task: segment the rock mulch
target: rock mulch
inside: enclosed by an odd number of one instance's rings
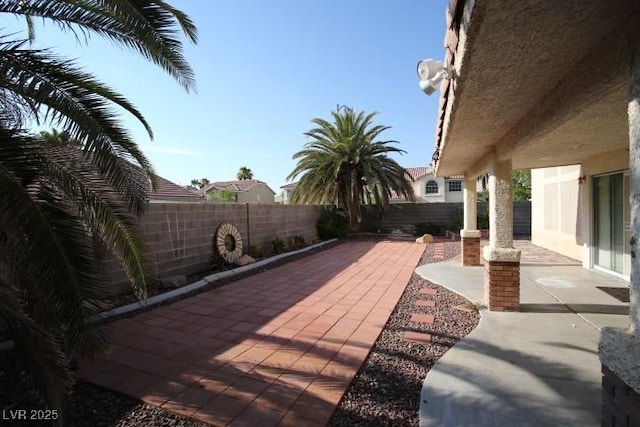
[[[419,426],[418,414],[420,393],[423,381],[433,364],[448,350],[477,326],[479,315],[475,310],[468,312],[453,308],[460,305],[469,305],[468,301],[456,294],[421,278],[414,274],[403,295],[365,362],[342,399],[330,422],[331,426],[347,427],[362,426]],[[420,264],[440,261],[459,255],[460,242],[442,242],[428,245]],[[421,323],[411,322],[411,317],[416,314],[429,314],[434,316],[433,323]],[[411,337],[430,335],[430,340],[406,340],[406,332]],[[421,303],[416,306],[416,301],[433,301],[433,303]]]
[[[422,382],[434,362],[477,325],[479,318],[478,313],[458,310],[452,307],[469,303],[464,298],[422,279],[414,274],[407,288],[370,354],[342,399],[330,422],[331,426],[418,426],[419,397]],[[142,426],[181,427],[201,427],[206,425],[173,414],[112,391],[81,381],[75,385],[72,407],[72,423],[76,426],[115,427]],[[24,374],[16,369],[15,356],[11,351],[0,351],[0,409],[47,409],[30,391]],[[459,254],[460,242],[444,242],[428,245],[420,264],[446,259]],[[410,316],[417,313],[434,315],[434,323],[410,323]],[[429,342],[405,340],[405,332],[430,335]],[[31,425],[21,421],[3,420],[2,425],[15,426]],[[434,289],[435,295],[420,293],[425,289]],[[432,300],[435,304],[414,304],[425,300]],[[54,423],[37,423],[43,427]],[[289,262],[298,258],[294,256],[284,262]]]

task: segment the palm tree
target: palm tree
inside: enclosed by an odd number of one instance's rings
[[[191,180],[191,184],[199,189],[201,189],[205,187],[210,184],[210,181],[206,178],[203,178],[199,179],[193,179]]]
[[[148,185],[155,179],[151,165],[119,120],[116,107],[120,107],[140,121],[152,138],[152,130],[140,112],[125,98],[70,61],[47,49],[33,49],[30,44],[34,37],[33,17],[50,22],[78,36],[96,33],[140,54],[169,73],[188,91],[194,88],[194,75],[182,53],[181,32],[192,42],[196,41],[196,27],[184,13],[161,1],[133,0],[89,0],[85,1],[47,0],[31,1],[8,0],[0,2],[0,12],[24,17],[29,34],[20,40],[15,34],[0,33],[0,340],[11,339],[25,371],[50,408],[59,410],[59,424],[68,425],[69,393],[73,378],[68,369],[68,353],[91,358],[107,349],[107,341],[98,326],[101,296],[106,279],[96,256],[103,250],[115,253],[120,259],[138,298],[144,297],[151,272],[137,218],[146,209]],[[82,150],[45,142],[50,135],[32,135],[23,128],[28,122],[47,123],[66,129],[54,138],[78,141]]]
[[[245,166],[241,167],[236,175],[238,180],[249,180],[253,179],[253,173],[250,168],[248,168]]]
[[[347,108],[332,113],[333,123],[317,118],[311,120],[317,127],[304,134],[313,140],[305,144],[305,148],[294,155],[293,159],[299,159],[295,168],[286,179],[291,181],[301,174],[299,182],[292,194],[292,203],[305,203],[330,204],[346,209],[349,219],[350,229],[354,231],[358,230],[361,217],[361,204],[373,203],[382,210],[386,208],[390,197],[394,194],[402,195],[408,200],[414,200],[414,193],[405,170],[394,160],[387,156],[391,153],[405,153],[400,149],[388,145],[397,142],[392,140],[378,141],[379,135],[391,127],[371,124],[376,112],[367,114]]]
[[[45,142],[54,145],[63,146],[80,147],[80,144],[77,140],[71,139],[69,133],[65,131],[60,132],[55,128],[50,131],[41,131],[40,135]]]

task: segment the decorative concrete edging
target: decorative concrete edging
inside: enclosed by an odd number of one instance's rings
[[[284,253],[243,266],[234,269],[212,274],[198,281],[176,289],[150,297],[143,301],[139,301],[128,304],[109,310],[102,312],[99,316],[103,319],[107,319],[111,317],[124,315],[145,308],[149,308],[176,297],[199,289],[214,282],[256,269],[266,266],[276,261],[333,243],[338,240],[334,238],[329,240],[314,244],[298,250]],[[13,347],[13,342],[10,340],[6,341],[0,341],[0,350],[8,349]]]
[[[262,267],[279,260],[311,250],[318,248],[330,243],[337,241],[337,239],[331,239],[298,250],[284,253],[243,266],[239,267],[233,269],[212,274],[194,283],[166,292],[150,297],[143,301],[139,301],[128,304],[100,313],[100,316],[105,319],[115,316],[120,316],[144,308],[148,308],[159,304],[163,302],[181,295],[194,291],[219,280],[224,279]]]

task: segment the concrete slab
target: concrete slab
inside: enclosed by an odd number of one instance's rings
[[[553,264],[554,256],[536,248],[535,256],[545,263],[526,263],[521,266],[521,290],[522,312],[516,313],[481,312],[481,320],[477,328],[444,355],[430,371],[423,385],[420,408],[420,426],[520,426],[565,425],[596,426],[600,424],[600,364],[597,351],[599,329],[605,326],[628,326],[628,306],[596,288],[596,286],[625,286],[624,281],[599,273],[586,270],[565,260],[558,264]],[[483,267],[462,267],[459,258],[446,262],[421,266],[415,271],[422,277],[452,290],[479,304],[484,303]]]

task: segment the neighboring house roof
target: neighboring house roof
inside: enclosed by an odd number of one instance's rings
[[[121,159],[124,167],[130,170],[130,180],[136,181],[147,190],[147,196],[150,201],[175,201],[196,202],[204,200],[201,196],[160,176],[156,175],[156,188],[152,190],[150,187],[150,182],[141,168],[130,162],[125,159]],[[42,145],[51,154],[56,155],[61,163],[83,173],[85,181],[96,187],[108,188],[109,185],[104,178],[95,169],[91,162],[92,153],[86,153],[82,150],[78,148],[69,146],[52,146]]]
[[[405,168],[405,169],[409,175],[414,181],[430,172],[432,172],[432,168],[428,167],[408,167],[410,168]]]
[[[295,188],[298,184],[298,182],[294,182],[281,186],[280,188],[284,190],[291,190]]]
[[[409,175],[414,181],[428,174],[434,174],[433,167],[430,166],[426,167],[410,167],[405,169]],[[464,179],[464,175],[455,175],[453,176],[446,176],[445,179]]]
[[[202,201],[203,197],[195,192],[174,183],[160,176],[156,175],[156,188],[149,192],[149,199],[153,201],[180,201],[191,202]]]
[[[204,194],[208,193],[213,190],[219,190],[232,189],[233,191],[240,192],[248,191],[251,188],[257,185],[265,185],[275,196],[275,192],[265,183],[259,180],[238,180],[234,181],[222,181],[214,182],[206,186],[201,190]]]

